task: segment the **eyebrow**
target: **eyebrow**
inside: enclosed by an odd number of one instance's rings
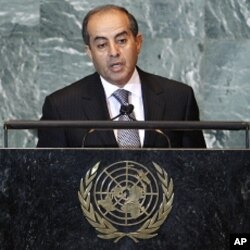
[[[107,40],[107,38],[102,36],[97,36],[94,38],[94,42],[100,40]],[[127,31],[123,31],[119,33],[114,37],[116,38],[123,35],[128,35],[128,32]]]

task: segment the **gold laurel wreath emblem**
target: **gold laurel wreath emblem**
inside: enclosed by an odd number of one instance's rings
[[[100,162],[99,162],[87,172],[84,180],[81,178],[80,186],[80,190],[78,193],[79,200],[81,204],[81,208],[85,217],[92,226],[101,234],[96,235],[103,239],[113,239],[115,243],[125,236],[129,237],[137,243],[139,240],[137,239],[149,239],[158,235],[156,232],[164,222],[172,209],[172,205],[174,196],[173,189],[173,182],[171,177],[168,181],[168,174],[157,164],[153,162],[153,164],[157,172],[158,177],[161,182],[163,193],[162,203],[160,204],[159,209],[153,216],[153,217],[145,221],[141,227],[137,231],[133,232],[126,233],[118,231],[111,223],[102,217],[94,210],[93,206],[90,201],[90,191],[93,185],[93,180],[95,179],[99,166]]]

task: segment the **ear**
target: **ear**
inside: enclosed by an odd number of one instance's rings
[[[85,45],[85,50],[87,54],[91,60],[92,62],[92,53],[90,48],[89,45]]]
[[[136,39],[137,49],[137,53],[139,54],[142,47],[143,41],[143,37],[141,33],[138,33],[135,39]]]

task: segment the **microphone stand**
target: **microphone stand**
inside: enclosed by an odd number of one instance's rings
[[[134,110],[134,106],[131,104],[127,104],[129,105],[121,105],[119,114],[116,116],[110,119],[112,121],[118,118],[123,115],[127,115],[131,120],[136,121],[133,117],[130,116],[130,115],[133,111]],[[89,129],[85,134],[82,140],[82,142],[81,146],[84,147],[85,145],[84,146],[87,137],[89,137],[87,136],[95,131],[95,129]]]
[[[120,109],[120,113],[116,116],[110,119],[112,121],[118,118],[123,115],[127,115],[131,120],[136,121],[137,121],[136,119],[130,116],[130,115],[133,111],[134,110],[134,106],[131,104],[127,104],[129,105],[121,105]],[[171,148],[171,142],[169,138],[162,130],[158,129],[152,129],[152,130],[161,135],[165,138],[168,144],[169,148]],[[92,133],[96,130],[94,129],[89,129],[85,134],[82,140],[82,142],[81,146],[84,147],[85,145],[86,138]]]

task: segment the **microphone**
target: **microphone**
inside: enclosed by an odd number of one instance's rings
[[[121,105],[120,109],[120,113],[116,116],[111,119],[111,121],[116,119],[123,115],[126,115],[131,119],[135,121],[135,119],[129,115],[133,112],[134,108],[135,107],[131,104],[128,104],[126,105]]]
[[[131,117],[130,115],[133,111],[134,110],[134,106],[132,104],[129,104],[125,105],[121,105],[120,109],[120,113],[116,116],[110,119],[112,121],[118,118],[123,115],[127,115],[128,117],[134,121],[136,121],[135,118]],[[82,140],[82,145],[80,146],[84,147],[85,145],[84,146],[87,137],[89,137],[87,136],[95,131],[95,129],[89,129],[85,134]]]
[[[135,107],[131,104],[127,104],[129,105],[121,105],[120,112],[120,113],[124,114],[129,115],[133,112],[134,108]]]

